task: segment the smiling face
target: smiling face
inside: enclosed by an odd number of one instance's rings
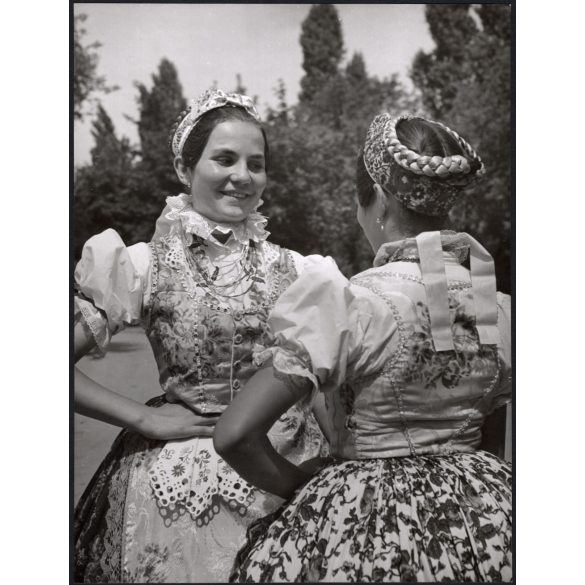
[[[260,128],[255,124],[238,120],[228,120],[217,125],[211,133],[199,160],[193,169],[182,169],[191,184],[192,205],[197,212],[214,221],[225,223],[235,223],[243,221],[256,207],[266,186],[265,153],[264,139]]]

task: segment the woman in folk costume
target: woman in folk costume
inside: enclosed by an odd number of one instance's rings
[[[124,427],[75,509],[75,581],[89,582],[225,582],[249,523],[275,509],[280,499],[257,490],[243,480],[214,452],[211,435],[218,416],[257,369],[252,360],[252,346],[264,342],[268,312],[281,293],[295,280],[306,262],[299,254],[267,242],[266,219],[256,211],[265,187],[268,145],[251,98],[216,90],[204,94],[182,113],[172,135],[171,145],[177,173],[187,192],[168,199],[152,242],[126,247],[116,232],[109,229],[87,241],[75,272],[75,359],[94,349],[104,353],[112,336],[127,325],[142,324],[153,348],[164,394],[143,405],[110,391],[76,371],[75,398],[77,412]],[[269,435],[280,453],[296,463],[319,455],[324,440],[307,403],[293,407],[274,424]]]
[[[511,398],[510,297],[497,292],[493,262],[487,251],[468,234],[444,231],[448,211],[463,189],[484,174],[483,164],[469,144],[444,125],[418,117],[392,117],[384,113],[373,120],[357,168],[358,220],[376,253],[374,267],[346,280],[329,258],[310,268],[279,298],[268,321],[277,343],[255,355],[267,367],[257,373],[219,420],[213,437],[217,449],[249,482],[289,500],[277,511],[250,526],[247,544],[238,555],[231,581],[246,582],[300,582],[507,581],[512,579],[511,466],[504,461],[478,448],[485,418]],[[332,458],[314,476],[278,456],[264,436],[268,428],[287,408],[310,393],[313,387],[324,393]],[[470,270],[462,265],[470,255]]]

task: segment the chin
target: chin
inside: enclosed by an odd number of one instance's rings
[[[232,223],[238,223],[245,220],[250,214],[253,210],[247,211],[248,210],[238,209],[233,208],[231,209],[222,210],[218,215],[217,221],[221,222]]]

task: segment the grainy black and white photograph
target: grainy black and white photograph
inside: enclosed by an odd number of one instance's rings
[[[99,3],[73,2],[71,20],[73,162],[71,198],[73,419],[70,579],[74,583],[383,582],[510,582],[514,580],[514,324],[513,105],[514,3],[347,4]]]

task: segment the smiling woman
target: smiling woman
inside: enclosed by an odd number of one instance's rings
[[[179,177],[189,186],[193,207],[196,211],[217,222],[241,222],[256,208],[266,185],[265,155],[264,150],[265,141],[259,127],[250,122],[229,118],[214,128],[196,165],[191,168],[185,163],[182,157],[176,157],[175,164]]]
[[[267,242],[266,219],[256,211],[266,184],[267,143],[253,104],[250,97],[218,91],[206,92],[180,115],[170,139],[176,171],[187,192],[168,199],[151,242],[127,247],[112,229],[89,239],[75,272],[76,296],[75,350],[79,358],[92,349],[105,352],[112,336],[129,324],[142,324],[154,351],[164,395],[144,405],[136,403],[76,372],[75,397],[76,411],[124,428],[81,498],[75,513],[75,582],[221,582],[226,580],[248,523],[277,507],[277,498],[258,491],[241,479],[214,451],[211,436],[217,418],[257,369],[252,360],[252,347],[268,343],[265,334],[268,314],[275,301],[309,262],[300,255]],[[271,437],[280,453],[297,463],[321,454],[323,436],[307,404],[293,407],[273,428]]]

